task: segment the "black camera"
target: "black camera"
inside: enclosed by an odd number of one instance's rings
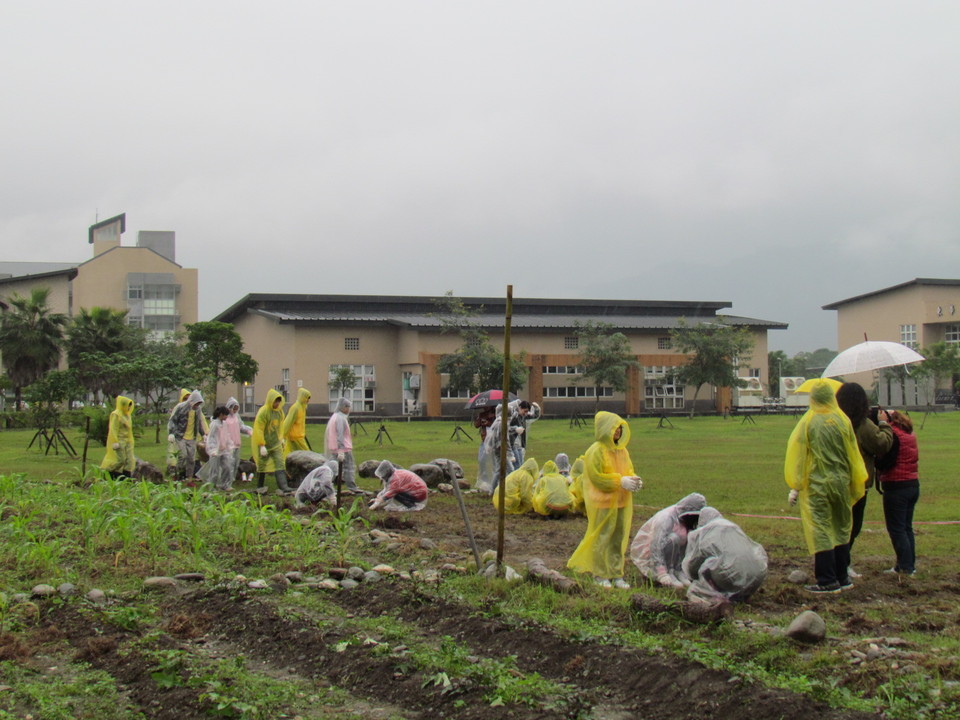
[[[879,414],[882,409],[878,406],[872,406],[869,410],[868,417],[872,420],[874,424],[879,424]]]

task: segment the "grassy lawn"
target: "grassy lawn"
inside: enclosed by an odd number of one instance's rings
[[[635,528],[658,509],[695,490],[768,549],[772,575],[755,602],[737,608],[738,619],[762,626],[785,626],[799,611],[813,606],[827,621],[831,642],[812,648],[730,625],[709,628],[662,617],[646,624],[630,614],[627,593],[602,593],[588,587],[581,595],[565,596],[524,583],[490,582],[469,574],[449,576],[430,592],[521,623],[544,623],[573,636],[675,653],[754,681],[801,692],[840,707],[886,711],[891,718],[960,717],[956,594],[960,588],[960,495],[956,475],[960,413],[915,415],[920,450],[921,499],[916,512],[919,575],[902,584],[878,574],[893,561],[878,494],[871,492],[864,531],[854,550],[854,564],[868,575],[862,586],[833,603],[816,603],[783,579],[792,568],[809,569],[795,510],[787,506],[782,464],[785,442],[797,418],[765,415],[752,423],[736,418],[676,418],[668,428],[649,418],[631,420],[631,455],[645,486],[636,496]],[[225,673],[301,717],[346,717],[331,710],[344,700],[333,687],[320,694],[304,679],[298,695],[238,663],[229,667],[191,655],[172,661],[156,638],[162,631],[160,600],[139,592],[144,576],[197,571],[226,582],[239,572],[252,579],[288,570],[316,572],[341,558],[365,568],[386,560],[398,566],[426,568],[471,557],[466,541],[455,533],[460,514],[451,495],[433,494],[418,531],[444,537],[440,550],[386,551],[369,547],[362,522],[342,525],[242,494],[214,495],[175,486],[99,481],[80,471],[81,459],[27,448],[33,431],[0,431],[0,629],[23,638],[36,631],[41,610],[35,602],[13,602],[14,595],[42,583],[108,588],[124,599],[109,607],[115,621],[139,628],[137,651],[161,669],[165,661],[216,677],[213,695],[223,700]],[[67,690],[55,690],[30,657],[0,656],[0,680],[16,689],[0,697],[0,719],[50,706],[49,717],[140,717],[105,690],[88,696],[76,691],[78,684],[111,685],[101,671],[72,665]],[[473,440],[455,437],[456,422],[387,422],[392,442],[376,443],[377,424],[353,429],[357,461],[386,458],[404,466],[443,457],[459,461],[469,479],[476,475],[477,431],[463,423]],[[516,518],[507,529],[519,544],[508,548],[506,560],[520,569],[526,553],[552,551],[558,570],[582,534],[583,521],[574,518],[545,526],[539,519]],[[558,419],[533,423],[527,453],[542,462],[563,451],[573,459],[592,443],[592,430]],[[466,650],[433,647],[426,642],[413,650],[441,687],[448,667],[473,677],[480,671]],[[911,656],[896,662],[851,665],[849,650],[875,637],[895,634],[909,644]],[[490,546],[492,514],[487,497],[468,494],[467,503],[484,548]],[[334,613],[321,595],[277,599],[279,611]],[[156,443],[152,426],[137,441],[137,455],[163,468],[166,442]],[[271,717],[248,692],[222,714],[235,717]],[[419,632],[410,625],[375,621],[395,645]],[[492,665],[485,682],[500,684],[520,671]],[[340,621],[359,634],[374,632],[349,612]],[[309,425],[307,434],[314,448],[322,447],[322,425]],[[98,466],[104,448],[90,445],[87,468]],[[75,430],[65,431],[80,453],[84,442]],[[513,690],[489,697],[517,703]],[[102,714],[105,697],[116,714]],[[361,485],[374,490],[373,481],[360,479]],[[437,658],[441,650],[457,660]]]

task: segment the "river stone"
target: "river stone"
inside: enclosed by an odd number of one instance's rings
[[[267,578],[270,585],[277,589],[286,589],[291,585],[291,581],[282,573],[277,573]]]
[[[340,582],[332,579],[325,579],[317,583],[317,588],[325,590],[336,590],[341,587]]]
[[[90,601],[96,604],[103,604],[107,601],[106,594],[102,590],[98,589],[92,589],[86,594],[86,598]]]
[[[459,463],[453,460],[445,458],[439,458],[431,461],[431,463],[440,467],[443,471],[447,482],[451,484],[464,477],[463,468]]]
[[[333,567],[329,569],[328,573],[330,577],[338,581],[344,579],[347,575],[347,569],[339,567]]]
[[[202,582],[206,579],[204,574],[197,572],[192,572],[188,573],[183,573],[177,574],[173,576],[176,580],[191,582]]]
[[[254,589],[266,589],[270,586],[268,584],[265,580],[260,579],[251,581],[247,584],[249,588]]]
[[[789,637],[800,642],[812,644],[820,642],[826,638],[826,625],[824,620],[814,611],[808,610],[801,613],[791,622],[784,634]]]
[[[324,455],[311,451],[301,450],[297,450],[289,453],[286,458],[285,463],[285,468],[288,479],[288,483],[296,489],[309,472],[325,463],[326,459]]]
[[[409,469],[421,478],[428,487],[435,487],[446,480],[446,475],[443,468],[437,465],[431,463],[427,464],[418,464],[411,465]]]
[[[161,576],[147,577],[143,583],[144,590],[167,590],[177,587],[177,582],[173,577]]]
[[[448,483],[439,483],[436,488],[439,491],[445,493],[451,493],[453,490],[453,486]]]
[[[52,586],[48,584],[38,584],[33,587],[30,594],[34,597],[48,597],[53,595],[56,593],[56,589]]]
[[[28,593],[17,593],[12,596],[10,600],[11,604],[15,604],[29,602],[32,596]]]
[[[394,573],[395,569],[391,566],[387,564],[378,564],[372,569],[382,575],[389,575]]]
[[[365,478],[372,478],[376,477],[375,472],[381,461],[377,460],[364,460],[358,467],[357,472],[360,477]]]
[[[801,585],[806,583],[808,578],[808,573],[802,570],[793,570],[787,577],[787,581],[793,584],[797,585]]]
[[[373,570],[371,570],[364,573],[363,580],[364,583],[380,581],[382,578],[381,574]]]
[[[292,583],[300,583],[304,581],[304,578],[302,572],[296,571],[293,571],[285,573],[285,577]]]
[[[355,566],[348,568],[347,574],[347,578],[354,580],[358,582],[362,581],[365,576],[365,572],[362,568]]]
[[[67,582],[68,583],[63,583],[57,587],[59,594],[63,597],[69,597],[74,595],[77,593],[77,589],[75,585]]]
[[[419,543],[420,548],[427,550],[435,549],[438,547],[436,542],[428,538],[422,538]]]
[[[349,590],[357,588],[360,584],[358,582],[349,578],[345,578],[340,582],[340,586],[345,590]]]

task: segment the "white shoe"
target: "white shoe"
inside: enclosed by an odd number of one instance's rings
[[[612,588],[611,580],[604,578],[595,578],[595,583],[600,586],[606,588]]]
[[[852,579],[856,579],[861,577],[861,574],[857,572],[852,568],[854,567],[848,567],[848,576]]]
[[[620,589],[628,589],[632,586],[628,583],[622,578],[617,578],[613,580],[613,587]]]

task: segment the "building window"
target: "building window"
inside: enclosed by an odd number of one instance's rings
[[[344,350],[359,350],[360,343],[359,338],[355,337],[346,337],[344,340]]]
[[[761,374],[760,368],[749,368],[748,371],[747,377],[756,378],[760,378]]]
[[[338,385],[330,385],[328,398],[330,411],[335,410],[340,397],[346,397],[351,401],[352,411],[373,412],[376,407],[376,380],[375,365],[332,365],[329,369],[328,381],[332,382],[340,368],[347,368],[352,372],[354,384],[352,388],[342,388]]]
[[[644,371],[644,379],[645,409],[652,410],[679,409],[684,408],[684,386],[676,382],[674,376],[675,366],[645,366]]]
[[[546,387],[543,389],[544,397],[555,398],[592,398],[596,397],[596,388],[591,386],[564,386],[562,387]],[[609,387],[600,387],[600,397],[613,397],[613,388]]]
[[[950,344],[956,344],[960,343],[960,324],[947,324],[944,328],[944,342]],[[910,346],[912,347],[917,348],[914,346]]]
[[[143,298],[143,290],[141,286],[128,286],[128,299],[133,300],[138,300]]]
[[[582,374],[581,368],[577,366],[542,366],[542,370],[543,374],[553,374],[576,375]]]
[[[657,349],[662,350],[672,349],[672,338],[668,337],[659,337],[657,340]]]
[[[564,338],[564,349],[570,350],[573,349],[579,349],[579,337],[575,336],[568,336]]]
[[[469,399],[470,397],[469,391],[465,389],[457,390],[453,390],[448,387],[443,387],[439,396],[443,399]]]
[[[900,325],[900,342],[908,347],[915,349],[918,347],[917,338],[917,326],[914,324]]]

